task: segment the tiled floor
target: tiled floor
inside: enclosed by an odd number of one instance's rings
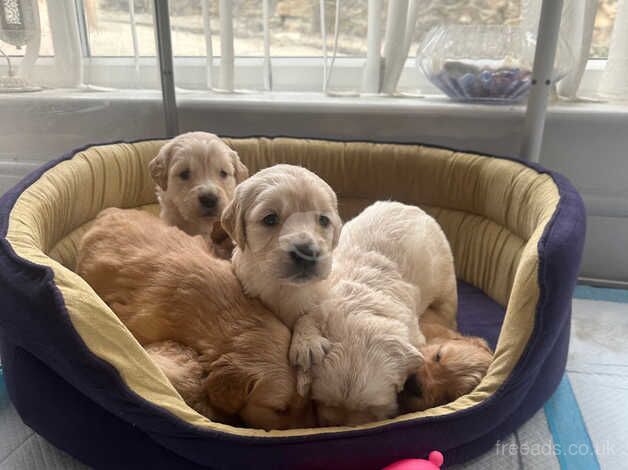
[[[601,467],[609,470],[628,469],[628,303],[623,303],[578,299],[575,303],[571,344],[567,371]]]
[[[566,378],[552,400],[528,422],[502,443],[476,460],[454,468],[474,470],[558,470],[595,470],[599,468],[606,470],[628,469],[628,365],[628,292],[578,288],[574,302],[571,343]],[[0,470],[13,470],[80,469],[85,467],[49,444],[24,425],[9,402],[0,381]]]

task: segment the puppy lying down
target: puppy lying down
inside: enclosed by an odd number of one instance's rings
[[[428,313],[421,318],[421,328],[428,342],[420,349],[423,356],[423,362],[413,374],[409,376],[399,397],[400,408],[403,413],[419,411],[449,403],[470,392],[477,387],[486,374],[493,358],[493,353],[484,339],[478,337],[464,336],[442,324],[442,320],[435,315]]]
[[[307,350],[307,345],[313,343],[316,350],[322,337],[328,341],[324,357],[319,361],[315,355],[300,354],[296,361],[301,369],[299,389],[304,394],[311,379],[311,395],[316,402],[320,425],[354,425],[393,417],[399,413],[397,398],[410,374],[416,371],[422,364],[420,349],[426,342],[419,328],[418,317],[427,310],[453,325],[457,306],[456,285],[452,254],[446,238],[437,222],[418,208],[394,202],[376,202],[345,225],[341,233],[330,278],[330,291],[317,310],[301,318],[295,329],[292,348]]]
[[[210,405],[205,383],[207,375],[201,363],[201,356],[192,348],[171,340],[167,340],[149,344],[144,348],[153,361],[163,372],[187,404],[201,414],[211,419],[236,424],[232,416],[222,416]]]
[[[206,240],[211,251],[226,259],[230,258],[233,247],[231,241],[222,228],[219,222],[224,209],[232,200],[236,185],[248,177],[248,169],[240,160],[238,154],[229,147],[216,135],[205,132],[190,132],[177,136],[162,146],[158,154],[149,164],[149,171],[157,187],[157,194],[160,205],[160,217],[169,225],[174,225],[190,235],[200,235]]]
[[[209,255],[201,237],[191,237],[174,227],[169,227],[157,218],[138,210],[124,210],[111,208],[102,212],[84,236],[79,247],[77,271],[112,309],[142,345],[146,347],[183,395],[190,383],[202,381],[205,396],[187,396],[191,403],[210,418],[229,422],[236,416],[249,426],[267,429],[281,429],[313,426],[314,418],[310,403],[296,393],[296,373],[288,362],[290,331],[258,301],[245,296],[229,262]],[[181,366],[187,367],[196,360],[201,364],[202,374],[188,383],[182,381],[177,368]],[[168,348],[179,348],[186,347],[177,360],[168,355]]]

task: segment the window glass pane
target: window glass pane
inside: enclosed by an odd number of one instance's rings
[[[205,56],[206,53],[201,2],[207,0],[171,0],[170,4],[171,18],[170,16],[173,53],[176,56]],[[217,2],[213,1],[208,1],[212,28],[217,32],[219,27],[217,21]],[[214,45],[213,43],[214,54],[217,54],[219,45],[215,42],[218,37],[213,37]]]
[[[320,2],[316,0],[312,1],[305,0],[292,2],[288,0],[278,0],[273,13],[272,21],[273,55],[284,56],[320,56],[322,52],[322,43],[320,13]],[[337,55],[341,57],[365,57],[367,42],[366,38],[368,15],[367,0],[348,0],[340,2],[338,46]],[[336,8],[336,0],[325,0],[325,25],[328,41],[327,40],[328,53],[332,55],[333,49]],[[382,21],[386,20],[383,10],[382,15]]]
[[[409,55],[413,58],[416,54],[418,45],[423,38],[432,28],[442,24],[497,25],[511,25],[520,23],[521,15],[521,0],[446,0],[442,1],[436,0],[429,0],[427,8],[420,11],[413,43]]]
[[[591,52],[591,57],[598,58],[604,58],[608,57],[608,51],[617,8],[617,0],[601,0],[599,5],[598,12],[596,17],[595,26]]]
[[[171,14],[171,24],[174,55],[181,57],[189,57],[206,56],[205,34],[201,2],[205,2],[210,26],[213,55],[219,57],[221,48],[220,31],[219,0],[171,0],[170,4]],[[233,0],[233,9],[232,13],[234,41],[234,52],[236,56],[245,57],[260,57],[263,53],[263,37],[262,4],[261,0]]]
[[[48,3],[44,0],[38,0],[37,3],[39,15],[41,33],[40,56],[53,56],[54,52],[48,15]],[[24,39],[28,40],[33,35],[33,28],[26,24],[26,29],[22,37],[14,36],[10,39],[0,31],[0,49],[9,56],[23,56],[25,52]]]
[[[130,17],[129,0],[83,0],[89,43],[89,49],[92,56],[118,57],[133,56],[134,52],[132,31]],[[135,23],[136,27],[138,51],[140,56],[155,56],[155,44],[151,0],[134,0]]]
[[[321,56],[320,0],[269,0],[270,11],[271,50],[273,56],[294,57],[317,57]],[[520,22],[522,0],[425,0],[421,6],[415,35],[410,52],[411,57],[415,56],[417,46],[427,31],[438,24],[516,24]],[[133,47],[128,0],[83,0],[91,55],[96,56],[133,56]],[[173,49],[176,56],[202,57],[206,53],[201,2],[207,1],[214,56],[220,56],[220,35],[219,0],[170,0]],[[235,56],[258,57],[262,55],[263,43],[262,0],[233,0]],[[339,57],[364,57],[366,52],[367,0],[341,0],[338,52]],[[616,11],[617,0],[600,0],[591,53],[591,57],[606,57]],[[143,56],[155,55],[151,0],[134,0],[135,15],[139,54]],[[336,0],[325,0],[327,37],[329,53],[332,53]],[[42,53],[47,56],[53,52],[47,18],[46,1],[39,0],[43,29]],[[386,22],[387,0],[382,15],[382,30]],[[6,47],[11,54],[22,54],[14,48]]]

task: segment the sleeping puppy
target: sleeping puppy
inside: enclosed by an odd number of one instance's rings
[[[299,317],[310,310],[326,293],[325,280],[331,271],[333,250],[337,244],[341,226],[337,208],[337,198],[330,186],[312,172],[302,167],[280,164],[262,170],[246,180],[237,187],[233,201],[223,212],[222,226],[236,243],[232,260],[235,272],[249,296],[258,298],[277,315],[280,320],[291,329]]]
[[[248,170],[241,162],[237,153],[230,148],[216,135],[204,132],[191,132],[177,136],[163,146],[158,154],[149,164],[150,174],[157,186],[157,195],[161,208],[160,217],[169,225],[174,225],[190,235],[202,235],[207,241],[225,249],[219,253],[229,258],[232,246],[218,223],[225,207],[231,202],[236,185],[248,177]]]
[[[229,417],[220,415],[215,409],[210,406],[205,385],[206,374],[200,361],[200,356],[194,349],[171,340],[150,343],[144,347],[146,351],[156,365],[160,368],[183,399],[190,407],[211,420],[222,422],[229,421]]]
[[[419,328],[418,317],[427,310],[449,321],[454,318],[457,302],[453,258],[447,241],[437,222],[418,208],[394,202],[376,202],[344,226],[336,252],[334,268],[330,278],[330,293],[315,312],[300,319],[293,337],[292,349],[307,350],[307,342],[314,341],[313,349],[317,352],[320,342],[315,336],[320,335],[330,343],[322,359],[312,353],[299,356],[296,361],[301,370],[298,387],[303,395],[311,379],[311,396],[316,401],[320,425],[354,425],[393,417],[398,414],[397,394],[402,391],[408,375],[420,367],[422,360],[420,349],[426,342]]]
[[[309,426],[314,424],[310,402],[297,395],[295,372],[288,362],[290,331],[258,301],[245,296],[229,262],[209,255],[201,237],[191,237],[174,227],[169,227],[157,218],[141,211],[111,208],[101,212],[80,243],[77,271],[112,309],[143,346],[170,340],[186,346],[197,352],[206,377],[204,383],[208,405],[222,415],[238,416],[249,426],[267,429],[283,429]]]
[[[425,317],[420,326],[428,341],[421,349],[424,359],[423,364],[409,377],[399,397],[400,407],[403,413],[420,411],[452,402],[458,398],[473,391],[479,384],[486,374],[493,358],[493,353],[484,339],[477,337],[465,336]]]

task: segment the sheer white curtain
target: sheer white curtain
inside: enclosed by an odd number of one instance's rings
[[[566,46],[571,57],[572,64],[568,73],[557,85],[558,95],[564,98],[573,100],[578,99],[578,92],[589,58],[598,4],[597,0],[565,0],[563,4],[563,12],[561,24],[561,42]],[[522,0],[522,24],[525,29],[535,35],[537,34],[542,0]]]
[[[628,101],[628,2],[625,0],[619,0],[617,7],[617,14],[614,26],[608,60],[606,66],[600,86],[600,91],[603,97],[613,100],[624,101]]]
[[[573,100],[580,98],[578,92],[589,59],[598,5],[598,0],[565,0],[561,28],[561,39],[570,47],[573,58],[573,65],[567,76],[557,84],[557,89],[559,96]],[[626,0],[619,0],[608,56],[602,80],[599,87],[599,95],[604,98],[621,101],[628,100],[628,10]],[[525,27],[535,34],[538,27],[538,17],[542,0],[522,0],[522,17]]]

